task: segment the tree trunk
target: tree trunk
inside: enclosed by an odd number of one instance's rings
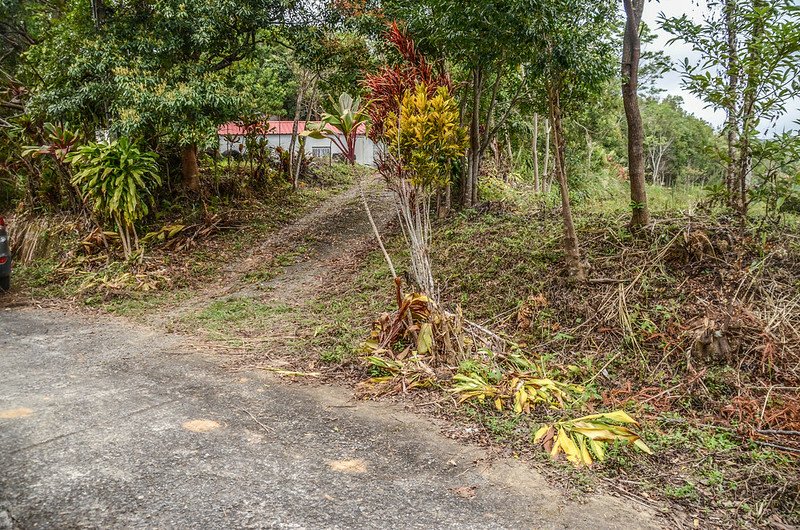
[[[639,30],[645,0],[623,0],[626,14],[626,20],[623,46],[622,67],[622,93],[628,128],[628,160],[632,207],[631,227],[636,228],[645,225],[649,222],[649,214],[645,184],[644,155],[644,132],[637,94],[639,61],[641,52]]]
[[[729,206],[735,209],[737,201],[736,170],[736,147],[738,134],[737,115],[738,87],[739,78],[738,67],[738,54],[736,20],[736,0],[726,0],[724,8],[725,28],[727,35],[727,57],[726,72],[728,80],[726,108],[726,130],[727,153],[728,157],[726,166],[725,179],[726,189],[728,193]]]
[[[757,14],[747,46],[747,64],[745,82],[743,89],[741,121],[741,134],[739,144],[739,161],[736,186],[737,190],[737,197],[736,208],[743,221],[746,217],[748,206],[747,190],[750,173],[752,169],[752,150],[751,139],[756,133],[755,106],[759,88],[759,70],[762,64],[761,48],[764,31],[763,16]],[[753,10],[757,12],[765,7],[763,0],[753,0]]]
[[[552,124],[554,151],[554,172],[559,185],[562,205],[562,214],[564,225],[564,241],[566,264],[569,271],[577,280],[581,281],[585,279],[585,272],[581,260],[577,236],[572,216],[565,164],[565,142],[560,103],[560,95],[557,88],[550,86],[548,90],[548,100],[550,117]]]
[[[184,188],[188,191],[197,194],[200,190],[199,169],[197,155],[197,144],[191,144],[182,147],[182,152],[181,161],[182,183]]]
[[[540,186],[539,164],[538,151],[538,134],[539,136],[538,125],[539,117],[538,113],[534,113],[532,145],[533,166],[534,174],[534,189],[537,194],[541,191]]]
[[[472,104],[469,137],[469,153],[468,172],[463,192],[462,203],[463,207],[472,207],[477,201],[477,183],[480,161],[481,150],[480,139],[480,105],[483,79],[481,67],[476,67],[473,73]]]
[[[300,176],[304,159],[306,155],[306,138],[302,137],[298,139],[299,146],[297,155],[295,159],[295,166],[292,178],[293,189],[298,189]],[[312,112],[317,103],[317,80],[315,77],[312,81],[312,90],[310,99],[308,101],[306,116],[306,122],[310,121]],[[293,133],[293,139],[296,134],[298,125],[299,124],[295,123]]]
[[[550,160],[550,142],[552,126],[549,117],[545,119],[545,147],[542,177],[545,180],[544,192],[549,193],[551,189],[552,181],[552,176],[550,172],[549,162]]]
[[[304,74],[298,88],[298,92],[296,100],[296,106],[293,119],[292,130],[289,146],[288,173],[288,177],[291,179],[293,187],[296,191],[298,185],[294,170],[296,164],[299,164],[299,160],[296,161],[295,148],[297,141],[303,96],[305,89],[305,81]]]
[[[510,175],[514,170],[514,163],[513,148],[510,136],[507,129],[505,132],[506,153],[508,158],[508,165],[505,180],[508,181]]]

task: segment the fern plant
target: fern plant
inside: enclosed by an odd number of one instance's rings
[[[77,170],[73,176],[73,182],[80,190],[84,199],[99,216],[114,223],[120,237],[126,258],[130,258],[134,250],[139,248],[135,224],[149,213],[149,206],[152,202],[152,190],[161,185],[161,180],[155,154],[148,151],[142,151],[126,137],[107,143],[92,143],[79,147],[68,155],[67,159]]]

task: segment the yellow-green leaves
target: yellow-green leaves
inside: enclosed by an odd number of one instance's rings
[[[482,402],[488,397],[493,399],[497,410],[512,409],[516,414],[529,413],[533,405],[542,404],[554,408],[563,408],[566,400],[581,392],[582,388],[576,385],[562,383],[546,378],[540,378],[524,373],[513,373],[505,375],[497,384],[492,384],[483,377],[477,374],[456,374],[453,378],[454,383],[450,391],[460,395],[461,402],[471,399],[476,399]]]
[[[417,341],[417,351],[419,355],[424,355],[430,352],[433,346],[433,329],[431,323],[426,322],[421,325]]]
[[[626,425],[637,425],[636,421],[622,410],[612,412],[596,414],[543,426],[535,433],[533,443],[542,444],[544,448],[554,459],[563,453],[568,460],[577,466],[591,466],[595,460],[602,462],[605,458],[605,444],[620,441],[633,445],[638,449],[648,454],[653,453],[639,435]]]
[[[433,95],[429,95],[427,86],[420,84],[413,93],[407,91],[400,105],[400,115],[391,112],[386,119],[384,136],[389,150],[393,153],[399,153],[403,168],[408,171],[413,184],[426,189],[444,186],[449,182],[452,162],[463,154],[466,147],[466,132],[459,124],[459,115],[457,103],[445,87],[439,87]]]

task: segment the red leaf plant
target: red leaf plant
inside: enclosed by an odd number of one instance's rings
[[[392,112],[399,113],[400,102],[407,91],[414,91],[419,83],[426,87],[429,96],[433,96],[439,86],[446,86],[449,91],[452,87],[450,77],[440,64],[435,69],[417,49],[412,38],[395,22],[391,22],[385,34],[385,39],[400,55],[401,60],[398,64],[381,66],[376,73],[367,75],[364,81],[368,99],[367,111],[371,120],[370,137],[376,140],[383,136],[385,119]]]

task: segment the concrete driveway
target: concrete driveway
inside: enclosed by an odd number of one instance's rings
[[[440,434],[440,425],[388,405],[352,401],[350,391],[339,387],[295,385],[258,373],[232,373],[220,370],[213,355],[187,351],[180,339],[110,318],[75,316],[59,311],[28,308],[0,308],[0,528],[587,528],[639,528],[660,526],[654,516],[631,502],[608,496],[588,496],[581,503],[570,500],[523,463],[490,457],[481,449],[459,445]]]

